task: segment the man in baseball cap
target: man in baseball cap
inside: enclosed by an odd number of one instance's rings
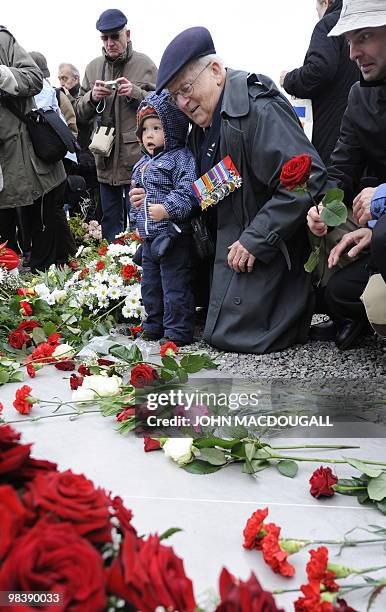
[[[350,348],[368,326],[365,309],[360,299],[369,279],[369,270],[376,271],[381,269],[380,249],[376,245],[385,241],[386,225],[383,218],[380,222],[378,200],[379,186],[386,182],[386,0],[345,0],[336,26],[330,31],[329,36],[345,35],[349,46],[351,59],[356,62],[361,72],[361,81],[353,85],[349,96],[347,108],[342,121],[340,136],[330,160],[329,178],[335,181],[336,185],[344,190],[346,205],[352,205],[354,220],[362,227],[345,235],[337,246],[331,251],[328,263],[331,268],[337,265],[343,253],[348,250],[348,256],[359,259],[333,274],[326,288],[326,301],[333,316],[340,326],[336,341],[338,347],[342,349]],[[310,209],[308,216],[309,227],[314,234],[321,236],[328,231],[316,209]],[[364,175],[371,178],[371,186],[364,187],[362,179]],[[363,255],[363,251],[370,247],[373,253]],[[373,230],[376,222],[378,227]]]

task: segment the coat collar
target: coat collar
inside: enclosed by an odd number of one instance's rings
[[[243,71],[238,71],[230,69],[227,69],[223,100],[221,108],[221,115],[225,114],[232,117],[240,117],[246,115],[249,111],[248,82],[248,73]]]
[[[112,65],[116,65],[125,64],[132,57],[133,53],[132,42],[130,41],[129,40],[126,50],[118,57],[114,60],[111,59],[107,54],[104,48],[102,49],[103,55],[105,59],[108,63]]]

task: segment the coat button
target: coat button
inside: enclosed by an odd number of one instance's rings
[[[235,297],[233,301],[234,301],[234,304],[239,305],[241,304],[241,298],[239,297]]]

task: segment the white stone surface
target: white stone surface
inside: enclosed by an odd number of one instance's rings
[[[262,560],[260,553],[242,549],[242,530],[247,519],[255,509],[269,506],[269,519],[281,525],[283,537],[324,539],[329,538],[340,539],[352,526],[365,527],[369,524],[386,525],[385,517],[374,509],[358,505],[356,498],[337,495],[324,501],[314,500],[309,493],[308,478],[319,463],[300,463],[298,477],[287,479],[271,468],[262,472],[255,478],[240,473],[240,467],[234,466],[208,476],[194,476],[180,469],[160,452],[144,453],[142,440],[132,435],[123,437],[117,433],[114,418],[104,418],[98,415],[85,415],[75,420],[66,417],[52,418],[36,422],[28,422],[11,407],[15,392],[22,384],[10,384],[0,388],[0,400],[5,406],[4,415],[6,419],[19,419],[23,421],[13,425],[23,436],[23,442],[34,442],[33,456],[58,462],[61,470],[70,468],[76,473],[84,473],[98,485],[121,496],[134,513],[134,524],[140,533],[161,532],[170,527],[179,527],[184,530],[168,541],[184,559],[187,573],[194,581],[196,596],[209,588],[217,589],[220,570],[224,566],[245,580],[252,569],[266,589],[295,588],[305,580],[305,565],[309,557],[305,549],[290,559],[296,567],[296,577],[290,580],[274,575]],[[35,379],[24,381],[33,388],[32,395],[47,400],[58,396],[63,400],[70,399],[69,373],[56,371],[51,365],[38,372]],[[346,548],[341,556],[331,560],[356,567],[365,567],[386,564],[386,557],[382,545],[369,545],[361,548]],[[338,442],[361,445],[359,449],[345,452],[351,456],[386,459],[386,449],[383,438],[348,439]],[[346,599],[360,612],[366,611],[366,590],[350,594]],[[292,602],[297,594],[277,596],[277,603],[287,611],[293,610]],[[382,592],[371,611],[380,612],[386,610],[386,593]],[[338,458],[344,451],[313,451],[315,455]],[[355,473],[349,466],[338,466],[339,477],[349,477]],[[52,408],[33,407],[32,415],[51,414]],[[312,440],[308,443],[338,443],[336,439]],[[301,444],[302,440],[291,438],[288,443]],[[366,537],[366,532],[357,531],[357,537]],[[331,545],[330,549],[334,554],[339,549]],[[285,443],[284,439],[277,439],[274,444]],[[364,424],[364,432],[372,426]]]

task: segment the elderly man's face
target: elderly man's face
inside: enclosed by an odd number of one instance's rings
[[[364,80],[371,81],[381,79],[386,77],[386,25],[381,27],[367,28],[352,31],[345,34],[350,47],[350,58],[355,61],[360,69]]]
[[[68,90],[70,90],[79,83],[79,76],[74,76],[69,66],[65,65],[60,68],[58,78],[60,85]]]
[[[130,30],[123,29],[118,32],[115,32],[108,34],[101,33],[101,39],[105,50],[108,56],[113,60],[117,59],[121,55],[126,51],[127,45],[130,40]]]
[[[196,63],[185,69],[167,86],[178,107],[184,112],[192,122],[203,128],[210,126],[219,99],[222,91],[225,79],[223,75],[222,69],[218,63],[214,61],[209,63],[205,66],[201,66]]]

